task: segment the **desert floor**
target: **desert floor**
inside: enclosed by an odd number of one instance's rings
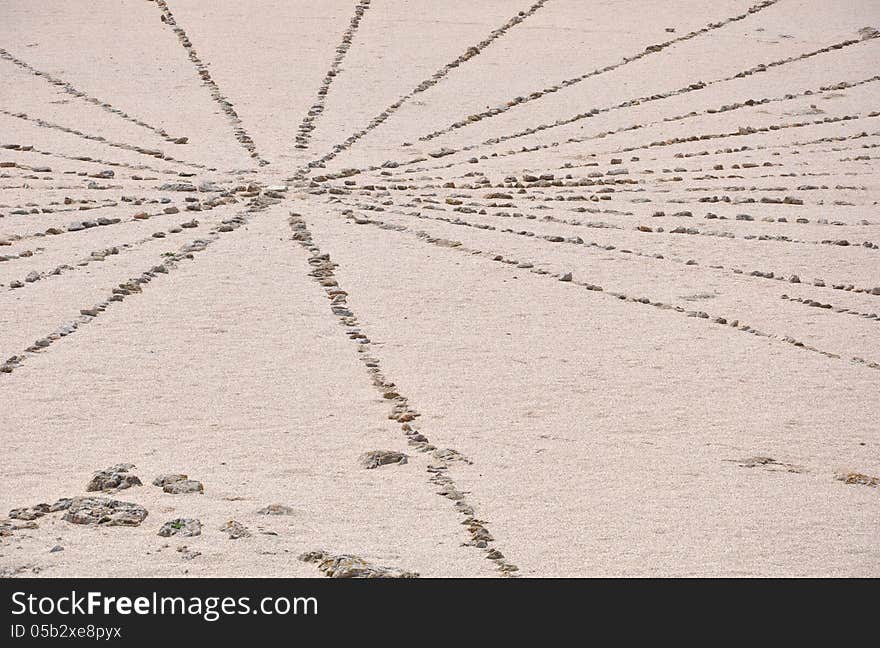
[[[0,23],[0,512],[0,576],[389,576],[880,576],[880,32],[880,2],[826,0],[595,0],[394,0],[119,0],[3,0]]]

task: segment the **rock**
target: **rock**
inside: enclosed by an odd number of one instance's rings
[[[199,520],[188,518],[177,518],[167,522],[159,530],[158,535],[163,537],[178,536],[190,537],[200,535],[202,526]]]
[[[572,278],[572,273],[569,272],[562,275],[559,279],[559,281],[564,282],[571,282],[573,277]]]
[[[18,520],[31,521],[43,516],[51,510],[48,504],[38,504],[31,507],[25,507],[13,509],[9,512],[9,518]]]
[[[182,474],[168,473],[170,474],[162,474],[158,476],[153,480],[152,484],[156,486],[162,487],[173,482],[180,481],[188,479],[188,475]]]
[[[204,493],[203,483],[195,480],[184,479],[167,483],[163,486],[163,491],[166,493],[175,494]]]
[[[873,27],[867,26],[857,30],[860,36],[860,40],[867,40],[871,39],[876,38],[880,35],[880,31]]]
[[[467,457],[456,450],[448,448],[441,448],[433,451],[432,455],[436,458],[445,461],[459,461],[468,464],[472,463]]]
[[[145,508],[137,504],[100,497],[76,497],[71,500],[62,519],[74,524],[109,526],[138,526],[149,514]]]
[[[407,463],[407,455],[399,452],[383,450],[376,450],[365,453],[361,455],[358,461],[361,466],[367,469],[373,469],[383,465],[396,464],[400,465]]]
[[[50,549],[50,553],[53,553],[62,551],[65,549],[60,545],[55,545]]]
[[[872,487],[876,487],[880,486],[880,478],[866,475],[861,473],[853,472],[843,473],[836,475],[836,479],[848,484],[864,485]]]
[[[251,535],[250,531],[242,524],[234,520],[230,520],[219,529],[228,534],[228,539],[233,540],[243,538],[252,536]]]
[[[358,556],[346,554],[334,555],[328,552],[319,550],[301,554],[298,558],[302,561],[316,564],[319,570],[331,578],[416,578],[420,575],[414,572],[410,572],[395,568],[386,567],[373,564]]]
[[[134,464],[117,464],[106,469],[96,472],[91,480],[86,487],[86,492],[103,491],[113,492],[134,486],[139,486],[143,484],[137,476],[129,473],[130,469],[135,467]]]
[[[257,511],[258,514],[269,515],[293,515],[295,511],[292,507],[280,504],[271,504]]]
[[[428,155],[433,158],[438,158],[454,154],[456,150],[445,147],[440,148],[440,149],[429,152]]]
[[[48,512],[56,512],[68,509],[73,502],[73,498],[62,498],[53,503],[49,508]]]

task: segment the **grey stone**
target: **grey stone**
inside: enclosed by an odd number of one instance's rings
[[[178,518],[164,523],[157,534],[162,537],[179,536],[189,537],[200,535],[202,525],[198,519],[184,518]]]
[[[134,486],[138,486],[142,485],[141,480],[136,476],[130,473],[129,470],[135,467],[134,464],[117,464],[106,469],[96,472],[91,480],[86,487],[86,492],[103,491],[113,492]]]
[[[76,497],[71,500],[62,519],[74,524],[106,526],[137,526],[147,517],[148,513],[144,507],[133,503],[120,501],[102,497]]]
[[[167,474],[162,474],[158,476],[154,479],[152,483],[156,486],[163,487],[167,484],[174,482],[188,479],[188,475],[182,474],[171,473]]]
[[[358,556],[347,554],[334,555],[322,550],[302,553],[298,558],[302,561],[316,564],[319,570],[331,578],[417,578],[420,574],[395,568],[387,567],[373,564]]]
[[[228,534],[228,539],[233,540],[243,538],[252,536],[251,535],[250,531],[242,524],[234,520],[230,520],[219,529]]]
[[[280,504],[271,504],[257,511],[258,514],[269,515],[293,515],[295,511],[292,507]]]
[[[399,452],[384,450],[376,450],[362,454],[359,458],[359,464],[366,469],[373,469],[384,465],[395,464],[407,464],[407,455],[403,453]]]
[[[203,493],[204,489],[201,482],[194,480],[185,479],[165,484],[163,488],[164,492],[174,494]]]

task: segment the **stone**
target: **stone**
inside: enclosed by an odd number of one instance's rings
[[[384,450],[377,450],[363,453],[359,458],[358,462],[363,468],[372,469],[385,465],[394,464],[402,465],[407,463],[407,455],[399,452]]]
[[[162,537],[179,536],[188,537],[201,535],[201,523],[198,519],[184,518],[177,518],[163,524],[157,534]]]
[[[269,515],[293,515],[295,511],[292,507],[280,504],[271,504],[257,511],[258,514]]]
[[[228,534],[228,539],[233,540],[243,538],[252,536],[251,535],[250,531],[242,524],[234,520],[230,520],[219,529]]]
[[[26,521],[31,521],[43,516],[51,510],[48,504],[39,504],[34,506],[18,508],[10,510],[8,518]]]
[[[64,515],[62,519],[73,524],[104,526],[137,526],[147,517],[148,513],[144,507],[137,504],[115,500],[103,497],[76,497],[69,501]]]
[[[468,464],[473,463],[467,457],[456,450],[448,448],[441,448],[433,451],[432,455],[436,458],[445,461],[459,461]]]
[[[203,484],[200,481],[185,479],[166,483],[163,487],[164,493],[175,494],[202,493],[204,492]]]
[[[433,158],[438,158],[443,157],[454,154],[456,151],[452,149],[446,147],[442,147],[442,148],[429,152],[428,155]]]
[[[880,487],[880,478],[866,475],[861,473],[853,472],[837,474],[836,479],[850,485],[864,485],[872,487]]]
[[[106,469],[96,472],[91,480],[86,487],[86,492],[102,491],[113,492],[134,486],[138,486],[142,485],[141,480],[136,476],[130,473],[129,470],[135,467],[134,464],[117,464]]]
[[[167,484],[174,482],[188,479],[188,475],[172,473],[166,474],[161,474],[153,480],[152,484],[156,486],[163,487]]]
[[[356,555],[344,554],[334,555],[324,550],[302,553],[298,558],[302,561],[316,564],[319,570],[329,578],[419,578],[419,573],[373,564]]]

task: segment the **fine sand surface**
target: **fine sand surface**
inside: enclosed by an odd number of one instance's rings
[[[0,9],[0,517],[0,576],[808,576],[880,576],[880,66],[880,5],[870,1],[745,0],[487,1],[122,0],[114,3],[7,0]]]

